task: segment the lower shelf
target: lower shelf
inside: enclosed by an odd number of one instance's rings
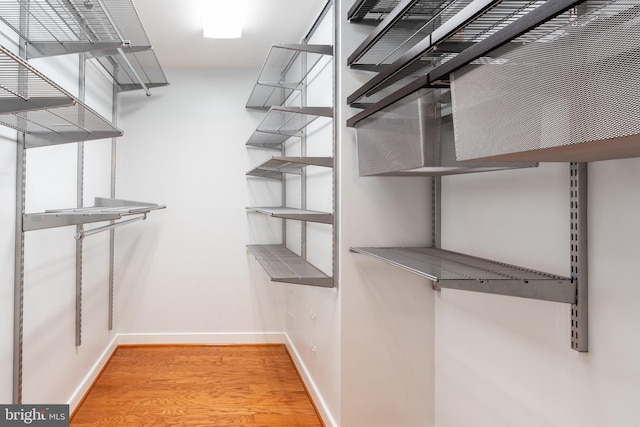
[[[270,277],[272,281],[326,287],[334,287],[334,282],[333,278],[328,276],[307,261],[290,250],[281,244],[272,244],[268,245],[247,245],[248,250],[251,252]]]
[[[569,278],[563,277],[454,252],[430,247],[413,247],[409,248],[397,247],[384,248],[360,247],[349,249],[354,252],[366,255],[396,266],[433,281],[439,287],[528,298],[549,301],[576,304],[576,283]]]
[[[333,224],[333,215],[329,213],[285,207],[248,207],[247,210],[251,212],[257,212],[274,217],[279,218],[328,224]]]

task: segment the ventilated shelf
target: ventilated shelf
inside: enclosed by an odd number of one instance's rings
[[[333,167],[333,157],[273,157],[247,173],[248,176],[253,176],[265,178],[281,179],[283,174],[301,174],[303,169],[308,166]]]
[[[247,210],[251,212],[256,212],[278,218],[293,220],[312,222],[328,224],[333,224],[333,215],[330,213],[286,207],[248,207]]]
[[[49,108],[74,105],[76,101],[74,97],[69,94],[25,61],[0,45],[0,114],[18,113]]]
[[[299,256],[281,244],[272,244],[270,245],[248,245],[247,247],[270,277],[272,281],[326,287],[333,287],[334,283],[333,279],[315,267],[303,258]]]
[[[272,106],[281,106],[293,92],[299,89],[309,73],[323,57],[333,55],[333,47],[329,45],[297,44],[274,44],[271,48],[262,67],[255,85],[246,104],[247,108],[267,109]]]
[[[399,3],[401,3],[401,0],[356,0],[350,9],[349,9],[347,17],[350,22],[369,24],[377,24],[388,16]]]
[[[123,132],[91,109],[78,101],[72,106],[6,114],[0,114],[0,124],[25,133],[25,144],[27,148],[31,148],[75,142],[117,137],[122,136]]]
[[[574,304],[576,300],[576,284],[569,278],[550,274],[450,251],[428,247],[392,247],[388,248],[356,247],[349,250],[372,257],[433,281],[438,287],[487,293]]]
[[[269,110],[263,120],[245,144],[251,146],[265,148],[279,148],[285,141],[294,136],[301,136],[301,131],[319,117],[333,117],[333,109],[330,107],[281,107],[273,106]]]
[[[122,90],[129,90],[168,85],[166,78],[151,48],[150,42],[145,32],[132,0],[62,0],[7,0],[0,3],[0,19],[9,26],[27,42],[27,57],[34,58],[85,52],[99,58],[101,63],[112,74]],[[23,32],[20,24],[22,15],[26,16],[27,26]],[[115,62],[121,65],[117,71],[112,68]]]
[[[347,102],[353,106],[370,105],[380,100],[417,77],[425,74],[456,57],[459,53],[466,50],[527,14],[546,2],[546,0],[525,1],[511,0],[475,0],[461,10],[408,50],[396,60],[382,68],[378,74],[362,86],[347,98]],[[456,1],[449,7],[454,7]]]
[[[166,86],[169,84],[158,60],[153,50],[136,51],[130,48],[122,48],[116,55],[98,57],[97,59],[117,83],[119,92]]]
[[[160,205],[149,203],[106,198],[95,198],[94,206],[90,207],[48,210],[42,213],[25,214],[23,218],[23,231],[29,231],[98,222],[118,220],[125,216],[146,214],[153,210],[164,209],[165,205]]]
[[[428,36],[437,28],[455,16],[474,0],[404,0],[388,15],[354,51],[349,57],[347,63],[353,68],[378,71],[384,66],[392,63],[399,58],[411,48]],[[470,44],[458,41],[438,44],[438,52],[460,52]]]

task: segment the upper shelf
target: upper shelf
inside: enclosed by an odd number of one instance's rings
[[[334,280],[318,269],[303,258],[299,256],[281,244],[273,244],[271,245],[248,245],[247,248],[255,257],[270,277],[272,281],[326,287],[334,287]]]
[[[401,0],[356,0],[350,9],[349,9],[347,17],[350,22],[367,24],[372,25],[376,25],[381,21],[386,18],[399,3],[401,3]]]
[[[133,68],[127,73],[140,75],[140,79],[135,79],[137,89],[148,87],[168,85],[157,59],[148,59],[155,56],[134,5],[131,0],[69,0],[61,1],[39,0],[7,0],[0,3],[0,19],[9,26],[27,42],[27,57],[34,58],[85,52],[97,57],[111,57],[125,68]],[[131,90],[126,88],[130,82],[126,75],[119,72],[113,75],[117,83],[123,86],[122,90]],[[27,28],[20,25],[22,15],[27,17]],[[100,61],[109,70],[108,62]]]
[[[23,231],[30,231],[74,225],[115,220],[121,219],[123,216],[145,214],[153,210],[164,209],[166,206],[149,203],[97,197],[94,202],[94,206],[90,207],[48,210],[42,213],[25,214],[23,221]]]
[[[404,0],[394,8],[349,57],[347,63],[353,68],[378,71],[384,66],[392,63],[443,24],[453,17],[474,0]],[[445,47],[443,43],[437,47],[441,53],[445,49],[458,51],[467,45],[464,43],[448,43]]]
[[[507,19],[503,20],[503,24],[497,27],[493,27],[478,42],[434,68],[429,70],[428,74],[424,74],[398,89],[394,90],[362,111],[347,120],[347,125],[353,127],[357,123],[422,88],[449,87],[450,74],[475,61],[482,62],[482,58],[493,50],[501,47],[510,48],[507,44],[517,39],[518,44],[538,41],[545,42],[547,38],[561,30],[563,25],[571,24],[572,15],[571,8],[583,2],[574,0],[555,0],[544,2],[527,2],[527,8],[518,10]],[[400,60],[390,66],[385,68],[382,72],[355,93],[348,98],[353,101],[366,94],[365,86],[372,88],[393,74],[392,67],[395,68]],[[584,2],[587,11],[596,9],[612,2],[611,0],[596,0]],[[473,24],[471,28],[481,27],[486,20],[480,20],[477,25]],[[510,6],[502,3],[517,3],[522,6],[524,2],[500,2],[499,6]],[[491,9],[487,14],[487,19],[498,12],[494,11],[490,16]],[[420,47],[421,43],[409,52]],[[554,22],[554,17],[558,17],[558,21]]]
[[[122,136],[123,132],[63,89],[48,79],[25,61],[0,45],[0,107],[0,124],[4,125],[25,133],[26,148]]]
[[[301,174],[303,169],[308,166],[319,166],[333,168],[333,157],[273,157],[247,173],[248,176],[252,176],[275,179],[281,179],[283,174],[287,173],[292,174]]]
[[[299,89],[309,73],[323,57],[333,55],[333,47],[329,45],[297,44],[274,44],[271,48],[264,62],[256,83],[251,93],[246,108],[267,109],[272,106],[278,106],[283,105],[287,98],[295,91]]]
[[[367,255],[382,261],[396,266],[433,281],[441,288],[446,288],[497,294],[573,304],[576,303],[576,284],[571,278],[558,276],[468,255],[429,247],[397,248],[384,248],[362,247],[360,248],[351,248],[351,251]]]
[[[292,136],[300,136],[302,130],[319,117],[333,118],[333,108],[329,107],[279,107],[273,106],[269,110],[263,120],[248,140],[245,145],[264,148],[277,148]]]
[[[347,102],[354,106],[371,104],[380,100],[408,82],[446,63],[463,51],[483,40],[545,3],[547,0],[527,1],[499,0],[475,0],[462,9],[391,63],[387,65],[374,77],[347,98]],[[464,5],[467,0],[454,0],[449,7],[454,11],[458,4]]]

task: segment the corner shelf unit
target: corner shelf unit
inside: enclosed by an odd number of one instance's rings
[[[25,143],[27,148],[123,136],[123,132],[75,97],[57,85],[25,61],[2,46],[0,48],[0,124],[25,133]]]
[[[301,257],[281,244],[276,244],[272,245],[247,245],[249,251],[256,259],[274,282],[280,282],[325,287],[334,287],[334,282],[333,278],[328,276]]]
[[[307,156],[307,127],[314,123],[313,129],[320,131],[311,145],[324,144],[321,139],[327,129],[316,120],[335,120],[333,106],[316,106],[307,100],[307,87],[312,84],[320,73],[328,71],[329,65],[333,81],[335,77],[335,66],[332,62],[334,47],[329,44],[311,44],[310,40],[332,8],[332,2],[328,1],[308,33],[300,44],[275,44],[271,46],[246,104],[246,108],[265,110],[266,114],[246,143],[246,147],[280,151],[278,155],[270,158],[246,173],[247,177],[279,180],[282,191],[282,204],[287,204],[287,174],[293,174],[296,181],[293,192],[300,195],[299,209],[286,206],[264,207],[247,207],[247,211],[282,219],[282,233],[281,244],[247,244],[248,251],[253,255],[273,281],[312,286],[335,287],[334,273],[336,269],[335,232],[335,216],[330,212],[321,212],[307,209],[307,167],[328,168],[331,172],[332,206],[335,206],[335,123],[331,123],[332,131],[327,143],[331,143],[331,153],[327,154],[326,146],[316,146],[323,153],[318,156]],[[332,265],[324,269],[331,269],[331,275],[313,265],[307,258],[307,234],[318,232],[307,228],[307,223],[314,223],[332,227],[331,237]],[[287,232],[289,221],[300,222],[300,245],[295,252],[288,247]],[[321,173],[314,178],[322,186],[328,176]],[[335,94],[332,84],[332,100],[321,105],[332,105]],[[291,151],[296,151],[292,157]]]
[[[423,75],[455,58],[458,54],[490,36],[545,3],[545,0],[514,1],[508,0],[452,0],[441,12],[445,21],[396,59],[382,68],[379,73],[353,93],[347,97],[347,103],[354,107],[364,107],[374,103],[418,76]],[[353,55],[361,57],[371,49],[377,48],[377,44],[373,43],[375,34],[393,34],[392,28],[405,20],[396,21],[389,19],[374,31],[370,41],[356,50]],[[387,43],[380,47],[385,56],[393,55],[394,43]],[[445,11],[455,11],[454,16],[449,16]],[[382,28],[385,23],[389,25]],[[430,21],[424,21],[425,25]]]
[[[267,109],[271,106],[282,106],[292,93],[299,90],[309,73],[318,63],[324,57],[333,55],[333,47],[329,45],[291,44],[273,44],[262,67],[256,83],[250,95],[246,108]]]
[[[433,281],[436,287],[522,297],[526,298],[576,304],[576,284],[570,277],[563,277],[459,253],[431,247],[399,247],[393,248],[356,247],[350,248],[351,252],[363,254],[398,267]]]
[[[148,92],[148,88],[168,85],[167,80],[157,59],[134,6],[132,0],[73,0],[63,1],[33,0],[27,1],[15,0],[0,2],[0,20],[10,27],[26,42],[28,58],[35,58],[78,53],[87,53],[97,58],[114,79],[120,91],[143,89]],[[27,26],[24,31],[20,30],[21,15],[26,17]]]
[[[167,206],[150,203],[97,197],[94,202],[94,206],[90,207],[46,210],[45,212],[39,213],[25,214],[23,218],[23,231],[30,231],[61,227],[73,225],[81,225],[89,223],[120,220],[123,216],[140,215],[144,215],[139,219],[146,219],[146,214],[153,210],[163,209]],[[105,231],[121,223],[116,223],[108,228],[101,228],[101,231]]]

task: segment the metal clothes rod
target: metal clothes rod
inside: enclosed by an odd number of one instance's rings
[[[147,216],[144,213],[143,216],[138,217],[122,221],[112,224],[95,228],[88,230],[82,230],[74,236],[76,240],[80,240],[86,237],[106,231],[114,229],[124,225],[143,220],[146,220]]]
[[[132,65],[122,49],[118,47],[117,51],[120,55],[125,63],[141,86],[145,92],[146,96],[151,96],[151,94],[148,88],[145,84]]]

